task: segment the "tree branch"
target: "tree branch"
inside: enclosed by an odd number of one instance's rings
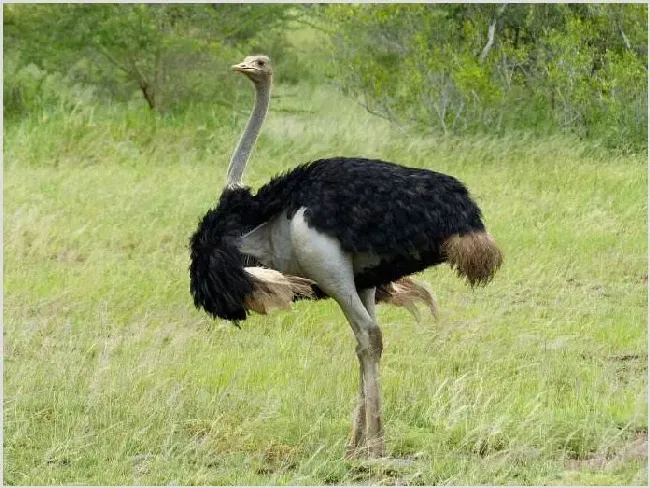
[[[151,110],[156,110],[157,106],[156,105],[155,93],[156,87],[154,86],[152,87],[150,83],[138,65],[136,60],[132,53],[130,53],[130,57],[132,69],[130,72],[136,79],[138,83],[142,93],[149,106]]]
[[[106,48],[101,45],[98,44],[97,47],[100,53],[114,65],[119,69],[127,73],[129,73],[129,68],[119,62]]]
[[[622,27],[618,26],[619,31],[623,39],[623,41],[625,45],[628,50],[632,50],[632,46],[630,41],[623,30]]]
[[[479,63],[483,64],[489,53],[491,49],[494,42],[495,31],[496,29],[496,24],[499,18],[503,13],[507,5],[504,3],[498,10],[493,20],[488,29],[488,40],[481,53],[479,59]]]

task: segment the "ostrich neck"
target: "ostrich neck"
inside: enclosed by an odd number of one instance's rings
[[[253,149],[268,110],[270,97],[271,83],[269,79],[270,82],[255,84],[255,104],[248,121],[245,129],[231,158],[227,174],[227,186],[232,187],[239,186],[246,164]]]

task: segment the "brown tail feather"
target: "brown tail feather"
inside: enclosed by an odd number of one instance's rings
[[[443,247],[447,262],[455,269],[458,276],[465,277],[471,286],[480,285],[485,285],[490,282],[503,260],[502,254],[492,236],[486,231],[468,233],[462,236],[455,235],[445,241]]]
[[[245,298],[245,308],[261,314],[265,314],[274,309],[290,309],[292,305],[294,296],[299,295],[306,297],[311,297],[313,293],[311,286],[313,282],[308,279],[287,275],[271,269],[260,267],[246,267],[245,269],[253,278],[253,292]]]
[[[438,311],[436,302],[427,286],[416,281],[408,277],[406,277],[378,288],[376,294],[376,303],[384,303],[395,306],[404,307],[419,321],[420,317],[419,311],[417,307],[417,302],[422,302],[428,307],[435,319],[438,319]]]

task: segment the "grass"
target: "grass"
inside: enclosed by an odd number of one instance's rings
[[[298,303],[291,312],[251,317],[239,330],[193,309],[188,289],[188,239],[200,217],[217,198],[243,117],[207,113],[158,120],[140,109],[94,108],[65,115],[55,113],[6,126],[4,156],[4,483],[9,484],[175,484],[186,485],[457,484],[612,485],[647,484],[647,156],[619,156],[573,139],[487,138],[437,140],[398,131],[327,91],[282,86],[245,178],[252,186],[260,186],[270,175],[310,159],[336,154],[373,156],[453,174],[466,182],[482,207],[488,226],[505,253],[505,265],[488,288],[471,291],[444,266],[421,275],[436,291],[442,315],[437,323],[427,317],[419,324],[402,310],[379,308],[385,343],[382,377],[387,442],[392,462],[347,462],[343,458],[356,393],[357,369],[353,336],[340,311],[332,302]]]

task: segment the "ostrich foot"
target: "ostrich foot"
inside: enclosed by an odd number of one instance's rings
[[[385,457],[384,441],[382,436],[377,436],[368,441],[366,434],[363,430],[359,429],[357,429],[355,425],[346,449],[345,458],[349,460],[360,459],[379,459]]]
[[[383,439],[381,437],[373,439],[373,442],[367,442],[365,438],[358,443],[355,443],[353,439],[348,443],[346,450],[345,459],[351,460],[364,459],[381,459],[386,458]]]

